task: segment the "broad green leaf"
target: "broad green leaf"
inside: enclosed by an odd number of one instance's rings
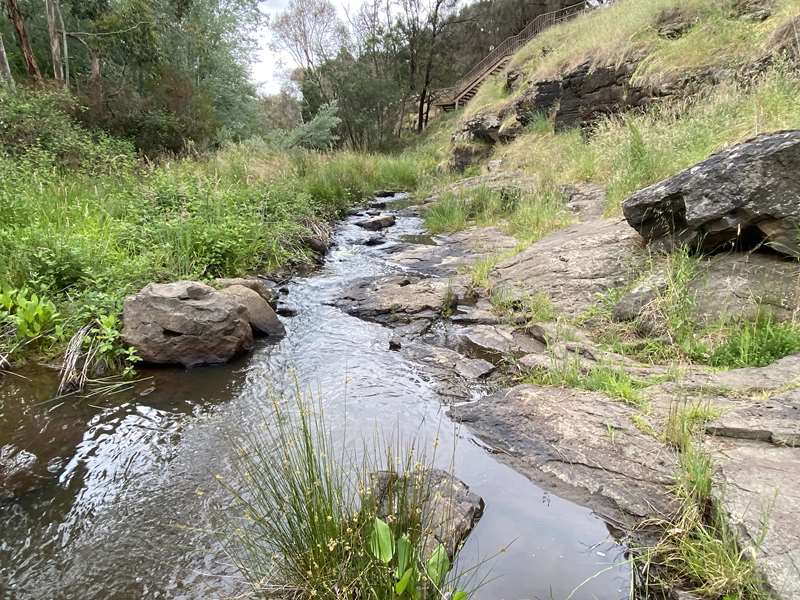
[[[394,554],[394,538],[390,527],[382,520],[376,517],[374,522],[373,529],[370,541],[370,550],[376,558],[385,564],[390,562]]]
[[[396,548],[397,552],[397,565],[395,573],[395,577],[398,579],[404,574],[412,562],[413,548],[409,536],[405,534],[397,540]]]
[[[414,571],[413,567],[407,569],[399,580],[395,586],[395,591],[396,595],[401,596],[404,594],[410,583],[414,575]]]
[[[454,593],[452,597],[452,600],[468,600],[468,593],[462,590],[459,590]]]
[[[428,560],[426,567],[427,575],[436,587],[440,587],[443,580],[450,567],[450,562],[444,546],[440,543]]]

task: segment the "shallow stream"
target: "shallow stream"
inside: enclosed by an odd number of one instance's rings
[[[438,435],[437,455],[445,466],[454,461],[455,473],[486,500],[486,511],[461,553],[462,564],[470,566],[512,545],[479,568],[489,579],[474,597],[479,600],[524,599],[620,600],[628,597],[629,573],[622,548],[592,511],[548,493],[501,463],[450,421],[429,377],[415,364],[389,349],[390,329],[349,316],[328,304],[355,278],[399,271],[386,249],[401,243],[432,243],[416,217],[401,217],[387,232],[387,244],[374,247],[357,244],[372,235],[355,226],[353,217],[338,226],[334,246],[319,272],[290,282],[284,300],[298,308],[298,316],[284,319],[288,335],[277,344],[262,342],[252,354],[226,366],[191,369],[143,369],[142,376],[148,379],[125,393],[99,398],[50,400],[56,386],[54,373],[42,369],[0,379],[0,444],[12,443],[36,453],[47,464],[51,477],[43,488],[12,504],[0,505],[0,598],[104,600],[150,598],[230,598],[246,592],[246,586],[226,556],[212,530],[218,523],[218,506],[231,504],[214,475],[230,476],[236,453],[232,438],[250,426],[269,393],[293,390],[296,382],[322,399],[333,434],[356,440],[383,431],[425,440],[430,446]]]

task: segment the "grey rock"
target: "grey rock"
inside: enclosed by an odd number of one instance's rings
[[[459,349],[470,356],[483,359],[493,364],[497,364],[509,358],[518,358],[527,354],[543,352],[546,346],[544,342],[544,333],[538,329],[538,338],[531,328],[525,329],[499,325],[473,325],[457,330],[456,335]]]
[[[762,241],[778,252],[794,256],[800,256],[800,241],[797,234],[800,218],[800,130],[762,135],[723,151],[673,177],[637,192],[623,203],[623,212],[628,221],[655,249],[669,251],[680,245],[687,244],[704,251],[715,251],[734,246],[751,246]]]
[[[224,363],[240,352],[250,350],[253,344],[252,329],[248,321],[245,307],[235,299],[225,295],[202,283],[186,281],[164,284],[150,283],[138,293],[126,298],[123,310],[123,341],[137,350],[139,356],[146,362],[160,364],[179,364],[189,367],[203,364]]]
[[[444,279],[424,279],[417,277],[395,276],[368,278],[355,281],[334,304],[350,314],[363,319],[394,326],[408,324],[420,319],[430,320],[440,317],[443,309],[455,306],[463,290]]]
[[[484,503],[481,497],[471,492],[468,486],[461,480],[444,471],[437,469],[425,470],[419,477],[402,478],[393,472],[380,472],[372,474],[372,491],[380,514],[385,516],[392,513],[391,504],[394,486],[407,486],[400,494],[420,504],[423,529],[430,532],[423,543],[422,555],[426,561],[441,542],[452,561],[483,513]]]
[[[223,289],[221,293],[234,299],[245,307],[245,316],[254,331],[274,338],[285,336],[285,329],[272,308],[264,299],[251,289],[240,285],[234,285]]]
[[[800,598],[800,571],[797,567],[800,562],[800,526],[797,516],[800,511],[800,489],[796,484],[800,479],[800,448],[767,445],[760,442],[715,438],[708,443],[715,450],[714,459],[718,469],[715,493],[737,535],[739,543],[755,560],[769,587],[777,597],[788,599]]]
[[[356,225],[366,230],[375,231],[389,227],[395,224],[396,220],[394,215],[384,215],[358,221],[357,220]]]
[[[469,358],[451,349],[421,343],[404,346],[405,354],[417,362],[428,367],[439,376],[446,378],[454,373],[466,380],[479,380],[494,372],[496,366],[484,360]]]
[[[13,499],[40,487],[42,481],[38,473],[40,467],[38,458],[33,454],[14,445],[8,444],[0,446],[0,501]]]
[[[378,209],[368,209],[365,213],[369,216],[378,216],[382,214],[382,211]]]
[[[603,188],[594,184],[588,183],[578,183],[576,184],[563,186],[561,190],[567,201],[567,208],[578,216],[581,221],[600,219],[603,215],[605,208],[606,194]]]
[[[279,303],[275,310],[276,314],[286,317],[295,317],[300,313],[299,308],[295,305],[287,303]]]
[[[674,453],[635,427],[630,418],[638,411],[622,403],[593,392],[528,385],[522,385],[502,391],[473,403],[452,406],[450,413],[455,419],[468,425],[500,458],[533,480],[555,485],[559,494],[588,505],[611,522],[624,527],[636,525],[646,518],[668,516],[676,509],[676,502],[670,491],[676,466]]]
[[[665,23],[658,28],[658,36],[668,39],[678,39],[688,32],[692,27],[694,23],[687,21],[675,21],[677,22]]]
[[[448,170],[457,173],[463,173],[466,169],[479,163],[492,155],[492,146],[488,144],[470,143],[459,143],[454,145],[451,151],[451,158],[448,164]]]
[[[706,424],[705,431],[711,435],[733,438],[763,441],[782,446],[800,446],[800,390],[794,390],[762,400],[757,398],[749,401],[735,400],[721,403],[717,402],[715,406],[722,409],[722,416]]]
[[[508,92],[514,91],[518,86],[524,74],[520,71],[515,69],[510,69],[506,74],[505,90]]]
[[[387,242],[385,236],[378,234],[371,236],[364,241],[363,245],[371,247],[381,245]]]
[[[582,223],[551,234],[530,246],[518,255],[498,263],[491,275],[496,286],[502,286],[508,293],[521,297],[542,293],[548,296],[557,312],[572,316],[576,316],[596,302],[598,295],[629,284],[640,270],[646,258],[636,233],[622,221],[605,220]]]
[[[562,91],[562,82],[558,80],[540,80],[530,84],[522,95],[514,104],[514,108],[517,120],[522,126],[527,126],[538,116],[544,115],[548,116],[552,114],[558,105]]]
[[[214,281],[214,285],[219,288],[224,288],[236,285],[247,287],[258,293],[262,298],[272,305],[276,300],[278,295],[272,282],[257,277],[251,278],[219,278]]]
[[[500,141],[500,137],[501,117],[496,113],[483,113],[465,120],[461,125],[459,130],[454,134],[452,138],[454,142],[479,142],[487,144],[494,144]]]

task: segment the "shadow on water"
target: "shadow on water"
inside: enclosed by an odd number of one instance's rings
[[[489,564],[490,580],[476,596],[482,599],[565,599],[579,584],[601,572],[572,596],[575,600],[627,598],[629,571],[624,564],[624,552],[603,523],[588,510],[545,491],[496,460],[449,420],[439,399],[419,366],[388,350],[390,330],[349,316],[327,304],[354,278],[399,271],[382,250],[358,244],[367,234],[348,221],[337,229],[336,244],[319,272],[291,283],[286,300],[299,309],[298,317],[284,319],[288,335],[276,344],[262,343],[253,354],[226,366],[195,369],[142,369],[145,380],[130,391],[104,398],[49,400],[56,385],[54,373],[38,369],[25,373],[29,380],[9,376],[0,381],[0,443],[14,443],[36,453],[47,467],[43,487],[12,504],[0,505],[0,598],[65,598],[98,599],[230,597],[246,589],[212,532],[219,523],[219,508],[231,503],[214,476],[230,477],[237,451],[230,439],[253,425],[270,393],[290,392],[297,385],[322,399],[333,435],[352,442],[385,431],[435,444],[442,467],[454,463],[455,473],[486,499],[487,511],[460,554],[463,565],[471,565],[514,543]],[[386,236],[398,244],[424,235],[419,218],[402,216]]]

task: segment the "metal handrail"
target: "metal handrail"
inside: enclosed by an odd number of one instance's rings
[[[518,50],[533,38],[554,25],[574,17],[583,12],[594,7],[590,0],[583,1],[556,11],[541,14],[536,17],[517,34],[509,37],[504,40],[478,63],[453,86],[434,91],[433,95],[438,99],[434,102],[438,105],[447,105],[455,102],[478,81],[497,66],[500,61]]]

